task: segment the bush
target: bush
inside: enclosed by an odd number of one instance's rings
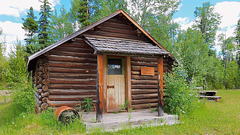
[[[196,104],[198,100],[198,96],[196,91],[194,90],[195,86],[195,82],[193,79],[189,85],[186,79],[187,77],[187,75],[183,67],[179,66],[174,68],[172,73],[166,74],[164,75],[165,79],[165,84],[167,89],[165,93],[169,97],[165,98],[164,97],[165,106],[165,110],[169,113],[174,114],[178,114],[178,115],[190,112],[190,110],[196,107]]]

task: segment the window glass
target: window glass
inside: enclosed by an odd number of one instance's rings
[[[122,59],[108,59],[108,75],[121,75],[122,73]]]

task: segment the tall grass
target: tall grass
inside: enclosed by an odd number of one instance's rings
[[[116,132],[106,132],[102,133],[101,130],[97,130],[88,134],[130,134],[139,135],[146,134],[150,135],[161,134],[240,134],[240,90],[225,90],[220,92],[219,90],[218,95],[222,96],[221,102],[209,101],[202,101],[199,108],[193,110],[190,114],[186,115],[181,115],[180,118],[181,123],[174,125],[170,126],[166,125],[157,127],[140,127],[133,129],[124,129],[120,131]],[[10,102],[11,103],[0,104],[0,134],[64,134],[79,134],[86,133],[86,130],[81,121],[76,121],[70,125],[65,125],[58,122],[53,118],[53,114],[50,110],[43,114],[25,113],[21,113],[21,108],[19,108]]]

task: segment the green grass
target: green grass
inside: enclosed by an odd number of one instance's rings
[[[219,91],[218,95],[222,96],[221,102],[206,101],[202,103],[198,109],[194,110],[191,114],[182,116],[181,115],[180,119],[182,123],[180,124],[169,126],[166,125],[158,127],[141,127],[133,129],[124,129],[117,132],[102,133],[98,130],[89,134],[132,134],[136,135],[145,134],[151,135],[160,134],[240,134],[240,90],[226,90],[224,91]],[[0,104],[0,134],[81,134],[86,132],[84,127],[80,121],[75,122],[69,126],[64,125],[58,122],[53,118],[52,113],[39,114],[37,115],[33,113],[29,114],[25,113],[21,113],[21,110],[15,106],[11,103]]]

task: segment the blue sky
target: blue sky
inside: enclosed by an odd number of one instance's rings
[[[174,21],[180,24],[182,29],[186,29],[192,25],[195,18],[194,15],[194,11],[196,7],[201,7],[202,3],[210,1],[214,7],[216,12],[218,12],[222,17],[222,22],[220,25],[221,29],[219,30],[217,34],[226,33],[228,37],[233,36],[233,32],[238,19],[240,18],[240,0],[182,0],[179,7],[179,11],[174,14]],[[25,18],[27,12],[31,5],[35,10],[35,15],[39,14],[40,7],[41,3],[37,0],[1,0],[0,5],[0,27],[3,31],[3,35],[0,36],[0,41],[3,41],[5,36],[7,52],[10,52],[14,43],[15,43],[17,39],[21,41],[25,38],[24,31],[21,27],[23,22],[22,18]],[[67,9],[69,9],[71,5],[71,0],[49,0],[50,3],[52,3],[52,8],[59,10],[62,5]]]

